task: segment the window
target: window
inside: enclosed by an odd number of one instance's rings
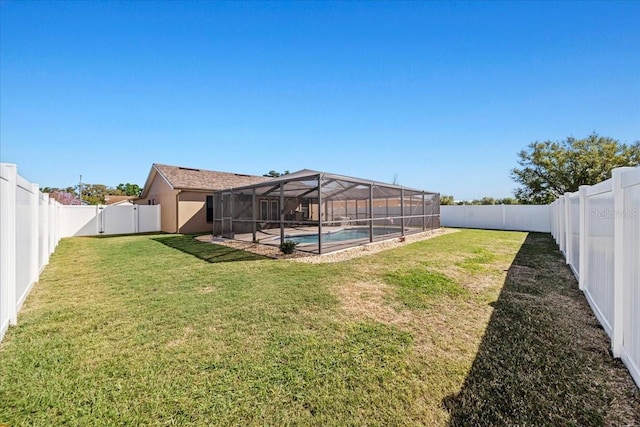
[[[213,222],[213,196],[206,196],[206,221],[209,222]]]

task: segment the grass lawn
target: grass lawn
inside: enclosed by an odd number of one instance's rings
[[[514,232],[464,230],[357,259],[334,264],[305,264],[287,260],[277,261],[198,241],[189,236],[166,235],[63,239],[19,315],[19,326],[10,328],[0,347],[0,425],[354,425],[640,425],[640,396],[623,365],[608,354],[608,342],[549,235]]]

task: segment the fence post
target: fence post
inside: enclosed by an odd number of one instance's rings
[[[101,205],[96,205],[95,209],[96,213],[95,212],[96,224],[96,235],[102,235],[104,232],[104,207]]]
[[[578,273],[579,289],[584,291],[589,273],[587,259],[588,227],[587,196],[588,185],[581,185],[579,188],[579,214],[580,212],[579,221],[579,266]]]
[[[625,218],[624,205],[624,190],[622,186],[622,176],[625,170],[632,169],[627,167],[612,169],[612,186],[614,205],[614,261],[613,306],[613,317],[611,339],[612,352],[614,357],[620,357],[623,343],[624,307],[624,225]]]
[[[31,257],[31,281],[29,285],[30,286],[39,280],[39,185],[31,183],[31,198],[33,206],[32,209],[32,227],[33,233],[32,233],[30,257]]]
[[[139,232],[139,211],[136,204],[132,205],[133,212],[132,210],[133,220],[133,230],[134,234]]]
[[[0,179],[7,181],[5,188],[1,193],[0,232],[2,239],[0,239],[0,321],[4,324],[4,319],[8,319],[9,324],[17,324],[16,285],[16,203],[17,169],[17,165],[4,163],[0,165]]]

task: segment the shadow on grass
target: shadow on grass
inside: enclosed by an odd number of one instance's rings
[[[271,258],[260,255],[224,246],[196,240],[196,235],[167,235],[153,238],[154,240],[167,246],[173,248],[211,263],[266,260]]]
[[[125,237],[134,236],[142,236],[161,235],[168,234],[161,231],[154,231],[152,232],[126,233],[118,234],[103,234],[83,236],[76,236],[81,237],[92,239],[105,239]]]
[[[459,393],[445,398],[443,404],[450,414],[450,426],[527,425],[640,425],[640,395],[623,364],[610,356],[608,338],[598,323],[550,235],[538,233],[530,233],[510,267],[498,301],[493,304],[494,310],[471,369]]]

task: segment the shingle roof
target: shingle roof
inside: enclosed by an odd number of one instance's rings
[[[169,182],[174,189],[209,190],[219,190],[250,185],[270,180],[272,178],[260,176],[223,172],[159,164],[154,163],[153,167]]]
[[[135,196],[117,195],[106,195],[105,198],[105,205],[109,205],[117,203],[128,200],[131,200],[136,198]]]

